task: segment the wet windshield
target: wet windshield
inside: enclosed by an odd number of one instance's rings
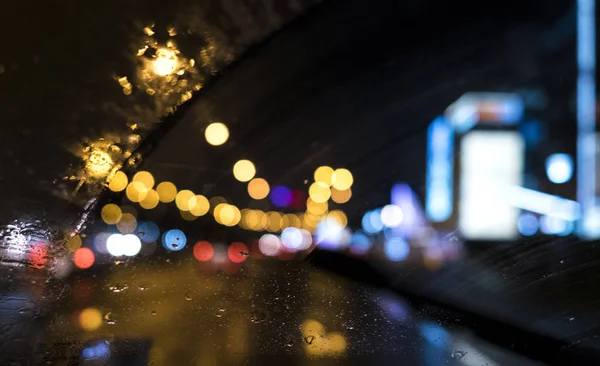
[[[7,364],[184,365],[299,363],[338,363],[506,365],[593,362],[598,346],[597,331],[600,320],[594,283],[598,273],[596,241],[600,236],[595,87],[595,0],[498,2],[478,5],[429,1],[290,1],[203,1],[163,4],[134,1],[35,5],[9,1],[0,17],[4,46],[0,54],[0,144],[0,188],[5,195],[0,208],[0,320],[2,328],[0,361]]]

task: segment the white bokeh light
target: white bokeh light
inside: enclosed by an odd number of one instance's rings
[[[282,252],[282,243],[280,239],[276,235],[270,234],[264,234],[259,240],[259,251],[266,256],[275,256]]]
[[[387,227],[393,228],[399,226],[402,222],[404,218],[403,212],[399,206],[390,204],[385,206],[381,211],[381,222]]]
[[[123,236],[122,240],[123,244],[123,249],[122,251],[124,255],[129,256],[131,257],[136,255],[140,252],[141,248],[141,242],[139,238],[135,235],[133,234],[128,234]]]
[[[121,234],[116,233],[111,235],[110,235],[106,241],[106,248],[109,254],[116,257],[124,255],[122,241],[123,243],[123,235]]]
[[[556,184],[562,184],[568,182],[572,178],[573,172],[573,161],[571,157],[567,154],[553,154],[548,157],[546,161],[546,172],[548,177],[550,181]]]

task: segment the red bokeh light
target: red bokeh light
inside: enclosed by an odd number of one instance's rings
[[[80,248],[75,251],[73,256],[73,260],[75,265],[79,268],[84,269],[88,268],[92,266],[95,260],[95,256],[93,252],[88,248]]]
[[[193,250],[193,254],[195,258],[199,261],[204,262],[210,261],[213,258],[214,254],[214,249],[212,245],[208,242],[206,241],[199,241],[194,245]]]
[[[305,209],[306,202],[307,198],[305,192],[298,190],[293,190],[292,193],[292,202],[290,206],[293,210],[295,210],[300,211]]]
[[[228,248],[228,257],[231,262],[236,263],[240,263],[244,261],[245,261],[249,254],[249,251],[246,245],[240,242],[233,242]]]

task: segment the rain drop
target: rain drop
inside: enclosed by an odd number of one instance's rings
[[[311,345],[316,338],[316,337],[311,335],[311,336],[304,337],[304,341],[309,345]]]
[[[154,310],[152,310],[151,313],[152,316],[154,316],[158,313]]]
[[[453,353],[452,351],[451,357],[454,359],[460,360],[461,359],[468,353],[464,351],[454,351]]]

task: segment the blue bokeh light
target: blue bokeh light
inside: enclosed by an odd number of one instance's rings
[[[177,251],[181,250],[185,247],[187,240],[186,236],[183,231],[177,229],[173,229],[164,233],[162,237],[163,247],[170,251]]]
[[[573,161],[570,155],[566,154],[553,154],[548,157],[546,161],[546,172],[548,177],[551,182],[558,184],[562,184],[568,182],[572,178],[573,174]]]
[[[528,213],[523,213],[519,218],[517,222],[517,226],[520,233],[525,236],[532,236],[538,231],[539,227],[539,222],[536,216],[532,214]]]
[[[284,186],[276,186],[271,192],[270,197],[271,201],[275,206],[282,207],[286,207],[292,204],[294,197],[292,191],[288,188]]]
[[[137,230],[137,235],[142,242],[148,243],[155,242],[160,236],[160,230],[157,224],[153,222],[149,221],[145,221],[138,225]]]
[[[384,251],[386,255],[390,260],[395,261],[401,261],[405,259],[409,255],[410,251],[410,247],[408,243],[404,239],[399,237],[395,237],[390,239],[385,242],[384,247]]]

